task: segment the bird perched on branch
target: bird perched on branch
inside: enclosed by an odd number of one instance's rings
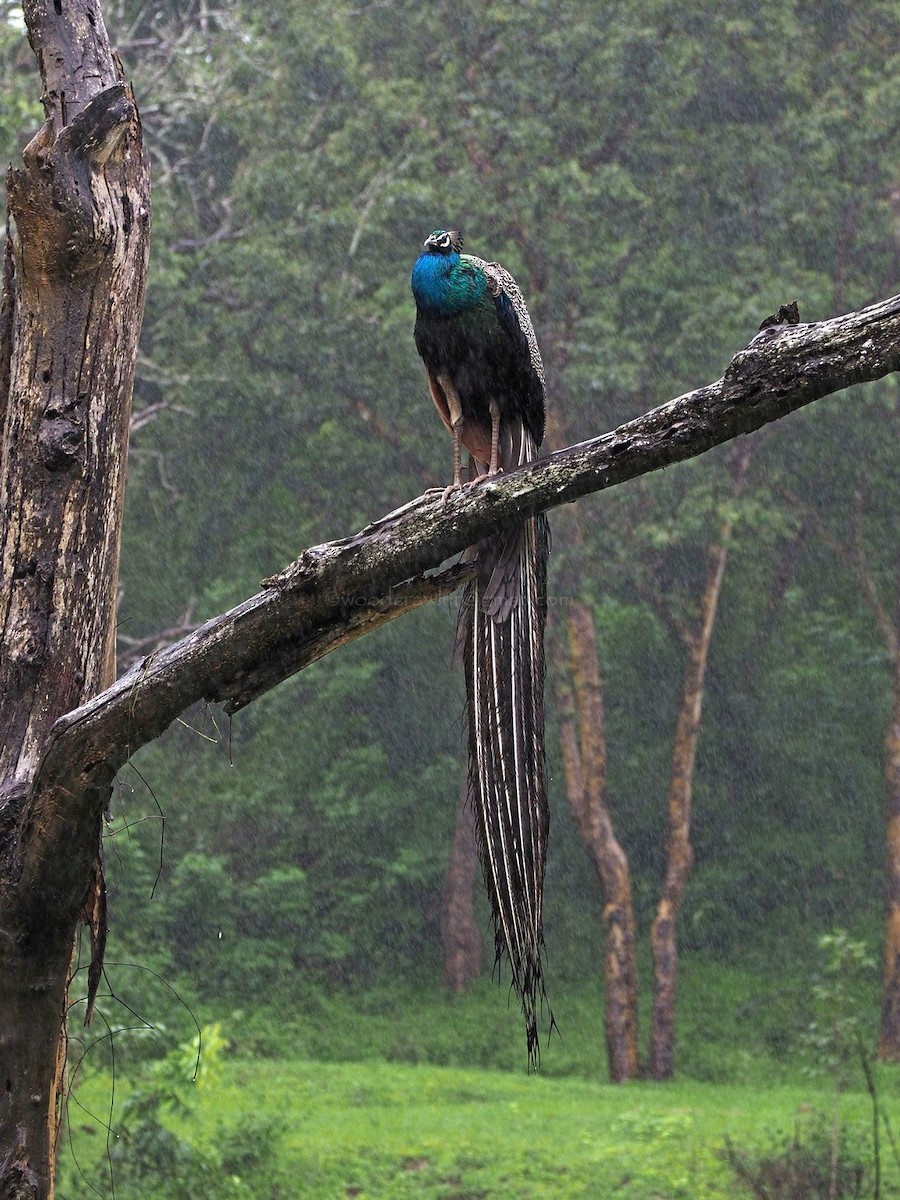
[[[549,545],[547,521],[541,514],[505,529],[476,546],[478,572],[463,596],[458,636],[465,666],[468,729],[468,789],[475,816],[485,880],[492,908],[497,960],[507,956],[525,1020],[530,1065],[539,1059],[537,1019],[545,1000],[542,964],[542,893],[549,821],[544,764],[544,629],[546,613],[546,568]],[[545,386],[541,357],[524,299],[512,276],[500,266],[463,253],[460,233],[438,229],[429,236],[411,274],[417,310],[414,340],[424,362],[431,396],[453,440],[453,484],[450,491],[514,469],[535,458],[545,430]],[[461,448],[470,455],[468,482],[462,480]]]

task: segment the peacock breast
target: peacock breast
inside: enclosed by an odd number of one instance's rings
[[[440,255],[425,253],[419,257],[414,266],[411,280],[413,294],[419,311],[435,318],[454,316],[480,307],[488,296],[487,278],[484,273],[467,262],[460,260],[459,255]]]

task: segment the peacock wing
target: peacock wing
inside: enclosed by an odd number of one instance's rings
[[[530,432],[537,447],[543,441],[545,422],[546,388],[543,364],[533,325],[522,293],[511,273],[499,263],[485,261],[470,255],[462,255],[461,258],[482,270],[487,278],[490,292],[493,298],[499,322],[519,350],[516,359],[523,364],[519,382],[523,413]]]

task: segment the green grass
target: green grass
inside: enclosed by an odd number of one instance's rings
[[[280,1125],[271,1160],[248,1173],[248,1181],[267,1181],[248,1195],[326,1200],[352,1195],[367,1200],[421,1197],[425,1200],[475,1200],[480,1197],[562,1200],[572,1197],[620,1197],[624,1200],[718,1200],[740,1194],[721,1153],[726,1135],[741,1147],[774,1147],[779,1135],[829,1120],[831,1099],[827,1083],[751,1087],[680,1081],[665,1085],[638,1083],[623,1086],[486,1071],[384,1063],[250,1062],[226,1061],[218,1078],[196,1086],[194,1115],[171,1123],[199,1147],[268,1136]],[[854,1127],[854,1139],[864,1138],[869,1115],[867,1096],[855,1091],[842,1098],[842,1119]],[[72,1115],[75,1150],[84,1166],[102,1157],[102,1138],[83,1133],[84,1120]],[[82,1093],[91,1109],[102,1108],[107,1079],[96,1076]],[[900,1194],[900,1175],[893,1164],[882,1195]],[[89,1193],[72,1185],[60,1188],[60,1200],[78,1200]],[[886,1102],[896,1113],[900,1079],[891,1079]]]
[[[296,1194],[322,1198],[357,1188],[370,1197],[518,1196],[540,1200],[566,1196],[677,1197],[726,1197],[735,1194],[731,1172],[719,1155],[726,1134],[742,1145],[765,1137],[773,1124],[790,1130],[798,1120],[809,1123],[814,1107],[829,1102],[821,1089],[785,1087],[761,1091],[688,1082],[659,1087],[640,1083],[623,1087],[480,1072],[368,1063],[364,1064],[280,1064],[264,1074],[239,1066],[202,1108],[209,1129],[223,1105],[240,1118],[253,1111],[252,1093],[261,1087],[274,1110],[294,1114],[296,1122],[287,1134],[282,1151],[307,1189]],[[854,1094],[844,1105],[846,1118],[866,1120],[864,1097]]]
[[[541,1075],[527,1075],[520,1017],[503,990],[485,982],[460,999],[429,989],[295,995],[285,1006],[232,1014],[221,1023],[229,1048],[196,1085],[178,1084],[186,1111],[166,1110],[165,1125],[199,1151],[202,1161],[192,1177],[173,1170],[159,1190],[135,1190],[122,1174],[116,1189],[120,1200],[202,1200],[235,1196],[243,1200],[337,1200],[348,1196],[368,1200],[544,1200],[719,1200],[743,1195],[723,1154],[726,1137],[740,1148],[775,1153],[797,1129],[806,1141],[819,1129],[819,1153],[827,1156],[833,1093],[828,1075],[811,1076],[799,1036],[809,1017],[809,980],[790,984],[782,974],[740,968],[686,956],[680,982],[676,1081],[663,1085],[642,1082],[617,1087],[606,1082],[600,991],[591,983],[556,987],[552,999],[562,1035],[544,1046]],[[103,1196],[113,1194],[101,1174],[105,1151],[102,1115],[109,1107],[110,1076],[97,1062],[76,1095],[91,1115],[69,1106],[73,1151]],[[846,1142],[869,1168],[862,1196],[872,1196],[870,1104],[859,1069],[840,1104]],[[125,1037],[119,1050],[114,1127],[123,1121],[129,1088],[153,1089],[159,1080],[139,1059]],[[882,1105],[900,1134],[900,1068],[879,1067]],[[873,1041],[878,991],[867,987],[854,1000],[868,1045]],[[84,1200],[92,1194],[69,1165],[63,1166],[59,1200]],[[883,1199],[900,1195],[900,1175],[889,1146],[883,1144]],[[180,1052],[184,1081],[193,1069],[190,1050]],[[187,1027],[172,1038],[179,1044],[191,1035]]]

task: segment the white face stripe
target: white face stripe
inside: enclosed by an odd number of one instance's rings
[[[438,237],[434,233],[428,237],[424,243],[424,248],[449,249],[451,245],[451,239],[450,234],[446,232],[442,232]]]

